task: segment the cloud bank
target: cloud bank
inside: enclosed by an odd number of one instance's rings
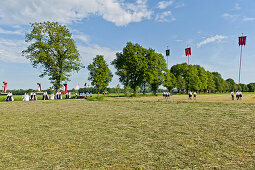
[[[228,36],[217,35],[209,38],[208,38],[201,42],[197,44],[197,47],[200,47],[209,43],[216,42],[214,41],[219,41],[223,39],[226,39],[227,37]]]
[[[28,24],[32,22],[39,22],[47,20],[50,21],[57,21],[61,23],[68,24],[76,21],[80,21],[85,18],[89,17],[91,15],[96,15],[100,16],[107,21],[111,22],[118,26],[124,26],[130,23],[135,22],[139,22],[146,19],[150,19],[153,13],[154,12],[147,9],[147,0],[138,0],[134,3],[129,3],[122,0],[57,0],[18,0],[14,1],[10,0],[0,0],[0,25],[8,25],[19,24],[24,25]]]

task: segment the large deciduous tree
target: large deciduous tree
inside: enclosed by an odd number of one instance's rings
[[[31,32],[25,35],[26,39],[24,40],[28,43],[30,43],[27,49],[22,51],[23,56],[24,56],[31,61],[33,67],[37,68],[38,66],[42,66],[43,70],[40,77],[48,76],[55,89],[60,89],[62,81],[68,81],[70,76],[73,71],[78,71],[82,68],[84,68],[80,60],[80,55],[78,50],[72,37],[72,35],[67,27],[56,22],[45,22],[41,23],[32,23],[31,25],[32,29]]]
[[[117,70],[116,75],[120,76],[119,80],[125,87],[130,86],[134,92],[134,96],[138,95],[137,94],[138,87],[144,86],[144,90],[147,84],[149,85],[154,93],[155,95],[158,88],[162,83],[164,75],[164,71],[166,70],[166,63],[163,55],[155,52],[156,50],[143,48],[141,45],[128,42],[125,48],[124,47],[122,52],[116,54],[116,59],[112,63]]]
[[[233,79],[230,78],[226,80],[226,81],[228,85],[228,86],[227,90],[230,91],[237,91],[238,90],[238,86]]]
[[[111,63],[115,66],[117,70],[116,74],[120,76],[120,82],[124,84],[124,86],[130,86],[134,91],[134,96],[138,95],[137,94],[138,87],[140,87],[146,78],[145,74],[148,66],[145,61],[146,61],[146,49],[141,46],[138,44],[134,44],[130,42],[128,42],[126,46],[126,47],[123,48],[123,52],[115,54],[117,58]]]
[[[166,70],[168,71],[164,74],[164,77],[163,86],[167,88],[169,92],[175,87],[176,87],[177,83],[176,77],[175,77],[173,73],[170,72],[170,70]],[[181,87],[182,85],[184,89],[185,83],[181,76],[180,77],[183,81],[183,85],[181,82]]]
[[[146,66],[145,68],[147,69],[145,73],[146,79],[150,87],[154,94],[155,96],[158,89],[158,88],[162,83],[164,79],[164,72],[168,71],[167,70],[167,67],[166,62],[163,55],[155,52],[156,51],[150,48],[150,49],[147,50],[144,66],[145,64]]]
[[[108,85],[110,81],[111,81],[113,76],[109,68],[108,69],[108,65],[104,59],[104,56],[100,55],[97,55],[93,60],[92,64],[89,65],[88,68],[90,76],[89,75],[89,80],[91,80],[91,84],[97,88],[98,90],[98,96],[99,98],[99,93],[100,89],[106,90],[105,89]]]

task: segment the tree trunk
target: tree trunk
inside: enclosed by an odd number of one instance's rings
[[[137,95],[137,93],[138,87],[135,87],[134,90],[134,97],[138,96]]]
[[[98,99],[99,97],[99,93],[100,89],[98,87]]]

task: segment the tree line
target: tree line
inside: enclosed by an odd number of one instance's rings
[[[130,87],[134,90],[134,95],[136,95],[137,88],[145,89],[147,85],[156,95],[158,88],[162,85],[170,91],[175,88],[180,92],[187,92],[187,89],[189,89],[189,76],[190,78],[190,87],[191,91],[204,92],[223,92],[236,91],[239,89],[243,91],[254,91],[254,87],[255,83],[251,83],[247,85],[241,83],[239,88],[232,78],[224,80],[220,73],[207,71],[199,65],[189,65],[185,63],[173,65],[169,70],[167,69],[166,62],[163,55],[150,48],[148,49],[142,47],[141,45],[128,42],[126,46],[123,49],[123,51],[116,54],[116,59],[112,63],[118,71],[116,73],[119,77],[119,81],[123,84],[125,88]]]
[[[202,67],[198,65],[177,64],[168,69],[164,56],[160,53],[155,52],[155,50],[151,48],[147,49],[136,43],[136,44],[128,42],[121,52],[116,53],[116,58],[110,63],[117,69],[116,73],[119,77],[119,81],[123,84],[125,94],[128,95],[131,90],[136,97],[138,90],[144,93],[150,89],[155,95],[160,87],[163,86],[170,91],[175,88],[179,92],[186,92],[189,87],[189,70],[190,72],[190,87],[192,91],[203,92],[218,92],[235,91],[239,88],[243,91],[254,91],[255,87],[254,82],[247,85],[241,83],[240,87],[231,79],[224,80],[219,72],[208,72]],[[32,65],[36,68],[38,67],[43,68],[40,77],[48,76],[53,86],[54,90],[60,89],[63,81],[68,81],[72,72],[85,68],[81,62],[79,51],[78,51],[69,29],[65,26],[61,25],[56,22],[45,22],[41,23],[31,23],[32,31],[26,34],[26,42],[30,44],[27,49],[22,51],[23,56],[30,60]],[[89,79],[92,85],[96,88],[98,93],[106,89],[113,76],[108,64],[107,64],[102,55],[97,55],[88,67],[89,73]]]

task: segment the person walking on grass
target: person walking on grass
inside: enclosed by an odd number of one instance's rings
[[[236,100],[239,100],[239,89],[236,93]]]
[[[239,100],[242,100],[242,93],[243,92],[239,91]]]
[[[194,97],[194,100],[196,100],[197,93],[195,92],[193,93]]]
[[[232,100],[234,100],[234,91],[232,91],[231,94]]]
[[[189,94],[189,100],[192,100],[192,91],[191,91],[187,94]]]

